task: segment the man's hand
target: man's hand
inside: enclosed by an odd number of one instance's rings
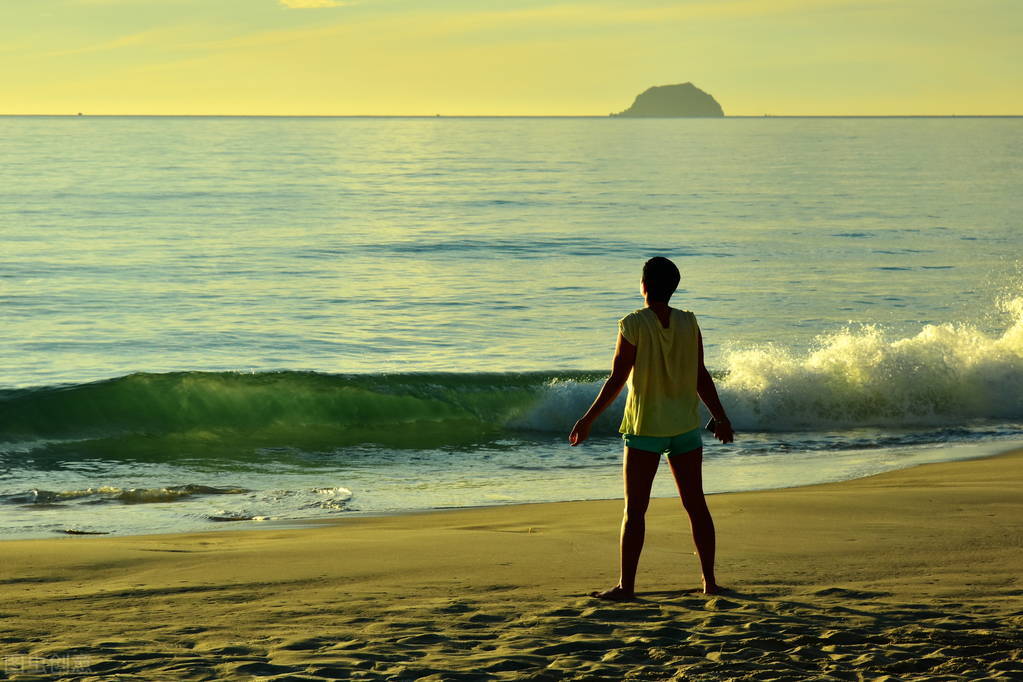
[[[731,424],[727,419],[723,420],[715,419],[714,426],[714,434],[717,439],[726,444],[734,442],[734,435]]]
[[[580,419],[574,426],[569,436],[569,441],[572,446],[578,446],[588,439],[592,424],[588,421],[584,419]]]

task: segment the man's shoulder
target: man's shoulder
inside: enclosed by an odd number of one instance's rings
[[[626,315],[620,319],[625,320],[632,319],[636,319],[643,314],[646,308],[642,308],[634,311]]]
[[[630,328],[640,323],[643,318],[645,309],[638,309],[626,315],[619,320],[619,325],[628,328]]]
[[[619,331],[626,340],[633,344],[638,344],[644,324],[642,320],[643,309],[639,309],[621,318],[618,322]]]

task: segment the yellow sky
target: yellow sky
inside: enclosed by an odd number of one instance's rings
[[[553,0],[0,0],[0,114],[221,114],[268,115],[602,115],[623,109],[647,86],[690,81],[714,95],[729,115],[974,115],[1023,114],[1023,0],[635,0],[622,2]]]

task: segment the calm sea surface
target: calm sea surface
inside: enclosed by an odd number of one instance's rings
[[[617,414],[609,414],[586,448],[567,448],[565,434],[595,395],[611,358],[618,318],[640,306],[639,269],[652,254],[672,257],[684,274],[674,305],[696,312],[724,401],[742,433],[734,446],[707,445],[706,489],[741,490],[845,479],[923,462],[993,453],[1023,440],[1023,198],[1023,119],[721,119],[715,120],[0,117],[0,532],[5,537],[46,536],[69,529],[119,534],[258,525],[258,521],[472,505],[615,497],[621,488]],[[670,477],[661,476],[656,493],[671,494]]]

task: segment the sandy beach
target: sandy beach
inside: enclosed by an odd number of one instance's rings
[[[620,501],[509,506],[347,520],[310,528],[126,537],[76,537],[4,542],[0,547],[0,676],[9,679],[302,679],[432,680],[1023,679],[1023,492],[1023,451],[986,459],[928,465],[848,482],[784,490],[711,496],[718,533],[718,578],[729,589],[717,597],[688,592],[699,585],[698,567],[678,500],[653,500],[636,602],[607,604],[584,595],[614,583]]]

